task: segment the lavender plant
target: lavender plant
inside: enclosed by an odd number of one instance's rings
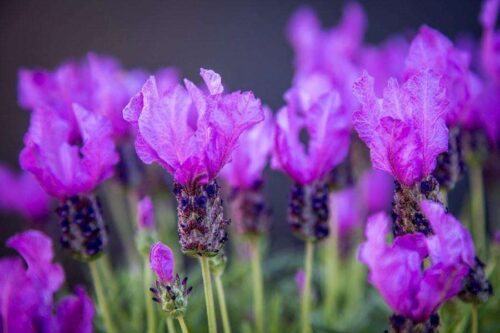
[[[500,112],[499,35],[495,29],[500,0],[486,0],[479,20],[483,30],[479,47],[465,48],[425,24],[413,36],[397,34],[374,46],[363,42],[368,20],[360,4],[348,3],[337,26],[324,28],[311,8],[302,7],[291,17],[286,33],[294,52],[294,73],[290,88],[284,94],[285,105],[274,113],[249,91],[228,92],[217,72],[201,68],[202,86],[180,78],[177,70],[171,67],[152,72],[124,69],[116,59],[90,53],[81,61],[66,61],[53,70],[19,70],[19,104],[30,111],[30,124],[20,156],[21,173],[0,165],[0,209],[23,216],[29,229],[9,237],[5,245],[20,254],[0,259],[0,332],[57,332],[210,332],[385,332],[414,333],[459,332],[498,332],[500,301],[493,291],[499,286],[500,239],[487,205],[482,172],[498,160]],[[276,247],[276,238],[287,236],[272,229],[281,222],[271,213],[268,164],[292,180],[285,220],[293,235],[305,243],[305,249]],[[54,262],[53,238],[58,239],[62,254],[86,265],[95,290],[90,298],[83,286],[66,286],[62,265]],[[460,190],[469,202],[461,212],[448,204],[448,196],[457,200]],[[465,172],[469,175],[469,187],[460,182]],[[198,259],[201,270],[189,259]]]

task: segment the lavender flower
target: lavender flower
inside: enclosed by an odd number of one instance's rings
[[[414,73],[401,87],[395,79],[390,79],[384,91],[382,100],[375,96],[373,79],[365,72],[354,86],[353,90],[362,107],[353,114],[353,124],[360,137],[368,146],[374,168],[385,171],[392,175],[397,181],[394,210],[396,217],[393,231],[396,235],[418,231],[427,234],[433,232],[419,209],[419,200],[426,199],[438,200],[439,188],[438,183],[431,175],[436,165],[437,156],[448,149],[448,130],[445,123],[445,113],[447,106],[444,87],[440,76],[430,70]]]
[[[173,252],[169,247],[159,242],[151,245],[150,256],[150,267],[157,277],[155,288],[149,288],[153,295],[153,300],[162,305],[162,310],[166,312],[170,317],[175,318],[183,316],[186,310],[187,306],[188,297],[193,287],[187,287],[187,277],[181,281],[178,274],[174,276],[174,268],[175,264]]]
[[[64,281],[64,273],[60,265],[52,263],[54,257],[51,239],[38,231],[31,230],[13,236],[7,241],[7,245],[15,249],[20,253],[27,265],[27,270],[22,260],[16,257],[0,259],[0,301],[2,305],[0,312],[2,319],[3,330],[10,332],[57,332],[89,333],[93,331],[92,324],[95,311],[92,302],[83,289],[77,287],[75,296],[71,295],[64,297],[57,305],[56,310],[53,298],[54,293],[58,291]]]
[[[141,230],[150,230],[155,228],[155,219],[153,203],[150,197],[147,196],[140,200],[138,204],[137,214],[138,228]]]
[[[174,176],[176,183],[174,191],[178,201],[179,229],[182,251],[192,255],[213,256],[221,249],[226,238],[224,227],[228,222],[223,216],[223,211],[219,194],[219,188],[214,179],[222,168],[228,162],[241,134],[255,124],[263,120],[263,112],[259,100],[255,98],[251,92],[239,92],[224,94],[220,75],[210,70],[201,69],[200,73],[208,89],[208,93],[204,93],[189,80],[185,80],[185,87],[180,85],[162,96],[158,90],[155,78],[151,77],[137,95],[133,97],[123,112],[125,119],[137,130],[136,151],[140,158],[147,164],[157,162]]]
[[[0,182],[2,185],[0,188],[0,210],[15,212],[23,216],[33,222],[38,222],[45,221],[49,214],[51,203],[50,198],[40,186],[34,177],[30,173],[24,172],[16,174],[6,166],[0,164]]]
[[[274,126],[273,114],[269,108],[264,107],[264,113],[265,117],[264,121],[255,125],[249,130],[241,135],[238,146],[233,153],[232,160],[221,170],[221,175],[231,187],[230,204],[232,215],[232,220],[236,222],[236,231],[241,234],[249,236],[259,235],[265,232],[268,228],[269,210],[266,206],[262,191],[263,183],[263,171],[269,159],[273,148]]]
[[[111,176],[113,171],[112,167],[117,163],[118,157],[111,137],[112,133],[110,123],[98,115],[89,112],[78,105],[74,105],[74,112],[79,131],[78,141],[74,141],[69,123],[61,118],[52,110],[42,109],[36,110],[32,115],[30,128],[24,139],[25,146],[20,155],[20,159],[22,167],[33,174],[37,179],[43,189],[49,194],[60,199],[61,203],[57,210],[59,216],[62,231],[61,244],[71,252],[77,259],[88,260],[93,258],[101,252],[106,242],[106,236],[105,227],[98,201],[92,193],[96,186]]]
[[[396,237],[391,245],[386,244],[386,237],[390,221],[384,213],[375,214],[369,219],[366,230],[367,241],[360,246],[359,253],[359,260],[368,266],[370,271],[369,280],[379,291],[384,299],[396,314],[404,318],[398,325],[431,325],[437,321],[431,317],[445,301],[458,294],[462,286],[462,282],[474,260],[474,251],[471,237],[467,230],[456,220],[450,215],[444,214],[444,208],[439,204],[428,201],[424,201],[421,206],[433,226],[435,234],[429,238],[419,233],[405,235]],[[423,262],[428,255],[430,259],[430,265],[424,269]]]
[[[123,120],[121,112],[132,94],[131,89],[137,85],[138,76],[130,75],[121,68],[117,60],[110,57],[96,55],[89,53],[81,62],[69,61],[61,65],[52,72],[40,69],[34,70],[28,70],[24,69],[19,72],[19,102],[21,106],[31,110],[42,108],[47,108],[53,110],[61,118],[70,123],[71,133],[78,132],[78,122],[73,112],[73,104],[77,103],[83,107],[104,117],[111,123],[114,136],[121,137],[128,133],[128,124]]]
[[[323,76],[314,75],[294,86],[285,95],[288,104],[280,110],[276,117],[276,125],[274,166],[284,171],[295,183],[291,196],[291,202],[289,208],[289,223],[294,233],[301,238],[313,240],[318,240],[328,236],[328,190],[324,179],[327,174],[346,157],[349,143],[349,134],[350,126],[349,115],[341,105],[340,96],[331,87],[328,82]],[[301,142],[301,131],[307,132],[309,139],[306,144]]]

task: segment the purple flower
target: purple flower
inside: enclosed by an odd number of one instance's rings
[[[304,80],[300,81],[285,94],[287,105],[280,110],[276,117],[275,151],[273,163],[275,167],[283,170],[296,182],[303,185],[309,184],[321,179],[345,158],[348,150],[350,130],[350,117],[342,106],[339,94],[333,90],[324,76],[312,75]],[[307,132],[309,139],[306,144],[301,142],[301,131]]]
[[[133,97],[123,112],[123,116],[137,130],[136,151],[140,158],[147,164],[157,162],[173,175],[176,181],[182,185],[195,184],[205,184],[212,180],[229,160],[240,135],[253,125],[263,120],[263,112],[259,100],[250,92],[237,92],[224,95],[220,75],[210,70],[201,69],[200,73],[210,93],[205,93],[188,80],[184,81],[185,87],[179,85],[165,94],[160,93],[155,77],[151,77],[144,85],[139,93]]]
[[[67,333],[89,333],[93,332],[92,318],[95,316],[95,310],[92,301],[86,293],[81,287],[75,287],[75,295],[70,295],[63,298],[59,303],[57,307],[55,330],[56,332]]]
[[[379,213],[370,217],[365,232],[367,240],[359,248],[359,260],[369,267],[369,280],[379,291],[386,302],[397,314],[418,322],[422,322],[429,318],[444,302],[457,294],[460,290],[463,278],[468,274],[471,257],[474,259],[471,237],[464,227],[451,216],[444,213],[444,208],[439,204],[424,200],[422,204],[422,209],[434,228],[435,234],[426,238],[423,234],[417,233],[396,237],[392,244],[387,244],[386,239],[390,223],[389,217],[383,213]],[[429,255],[431,265],[424,269],[423,261]]]
[[[480,21],[483,28],[481,55],[482,66],[485,73],[490,79],[496,82],[496,84],[500,84],[500,63],[499,59],[500,41],[500,32],[495,31],[496,22],[500,5],[500,1],[496,0],[486,0],[484,2],[480,18]]]
[[[350,3],[344,9],[342,17],[337,26],[327,29],[323,29],[318,19],[313,11],[307,7],[300,8],[291,18],[288,27],[288,37],[294,50],[296,71],[293,84],[312,75],[324,75],[341,96],[343,105],[350,113],[357,103],[351,92],[352,84],[359,75],[357,60],[362,50],[362,44],[366,23],[365,14],[361,6],[355,3]]]
[[[8,239],[7,245],[17,250],[24,259],[14,257],[10,258],[4,258],[0,260],[0,314],[4,331],[11,332],[46,333],[52,332],[61,333],[65,332],[86,333],[92,332],[92,322],[94,314],[93,304],[81,287],[76,289],[77,296],[67,296],[61,300],[57,306],[57,313],[54,314],[53,296],[60,288],[64,280],[64,274],[60,265],[52,262],[54,255],[50,238],[38,231],[31,230],[16,235]]]
[[[262,174],[270,156],[273,147],[274,125],[273,114],[269,108],[264,107],[264,121],[255,125],[246,132],[241,135],[237,147],[233,152],[232,159],[221,171],[221,175],[233,188],[242,189],[249,189],[262,180]]]
[[[449,103],[446,112],[446,119],[448,126],[453,126],[457,125],[462,113],[466,112],[473,96],[471,91],[472,79],[469,69],[470,57],[466,52],[454,47],[453,43],[445,36],[438,31],[424,25],[420,28],[419,32],[412,42],[410,48],[406,61],[405,78],[411,77],[412,75],[426,69],[434,71],[437,75],[441,76],[442,83],[446,89],[446,98]]]
[[[389,173],[401,183],[407,186],[411,186],[432,172],[435,168],[437,155],[448,150],[448,132],[445,122],[445,113],[447,106],[444,87],[441,81],[441,77],[432,71],[429,70],[413,74],[401,87],[395,79],[390,79],[385,89],[382,99],[377,98],[374,92],[374,79],[365,72],[354,85],[353,91],[362,105],[353,115],[353,124],[360,137],[367,145],[370,150],[371,159],[374,167]]]
[[[361,198],[362,206],[368,216],[369,215],[382,211],[387,211],[391,206],[394,190],[394,181],[387,173],[374,169],[370,169],[362,174],[357,186],[358,194]]]
[[[375,91],[377,94],[381,94],[388,80],[393,77],[401,80],[405,66],[405,59],[409,48],[409,44],[406,39],[401,36],[393,36],[384,41],[381,45],[364,47],[360,55],[360,67],[363,68],[375,78]]]
[[[108,119],[111,123],[114,135],[120,137],[128,132],[128,124],[123,120],[121,111],[134,92],[130,90],[135,84],[133,82],[135,77],[122,70],[118,61],[110,57],[100,56],[90,53],[81,62],[71,61],[62,64],[52,72],[44,70],[20,70],[19,75],[19,102],[24,108],[31,109],[45,108],[52,110],[61,118],[69,122],[71,133],[78,131],[78,125],[72,107],[74,103],[79,104],[83,107]]]
[[[175,264],[174,257],[172,250],[167,246],[160,242],[157,242],[151,246],[150,255],[150,265],[152,270],[156,275],[159,282],[166,285],[170,284],[174,278],[174,268]]]
[[[15,212],[23,216],[32,221],[44,221],[49,214],[51,203],[49,197],[30,173],[24,172],[16,174],[6,166],[0,164],[0,184],[3,184],[0,188],[0,209],[2,210]]]
[[[153,203],[149,196],[145,196],[142,200],[139,201],[137,210],[137,214],[138,226],[140,230],[149,230],[154,229],[155,225],[155,217]]]
[[[346,236],[354,229],[360,225],[361,221],[361,217],[360,204],[357,193],[355,188],[350,187],[343,190],[330,194],[330,220],[331,228],[337,231],[337,235],[342,238]]]
[[[300,295],[304,294],[303,293],[305,280],[305,272],[301,269],[297,271],[295,275],[295,282]]]
[[[91,113],[78,105],[74,105],[74,114],[78,126],[80,142],[74,140],[71,135],[71,125],[51,111],[46,109],[39,109],[32,113],[30,128],[24,139],[25,146],[20,155],[21,166],[35,176],[44,190],[50,195],[63,199],[77,194],[90,192],[101,182],[110,177],[113,171],[112,166],[118,162],[118,158],[112,138],[111,126],[108,121],[97,114]]]

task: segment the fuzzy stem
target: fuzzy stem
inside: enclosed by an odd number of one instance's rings
[[[172,318],[168,317],[166,318],[167,332],[170,333],[176,333],[176,331],[174,323]]]
[[[109,309],[104,292],[99,274],[97,265],[96,260],[93,260],[88,263],[96,294],[98,305],[103,318],[104,325],[106,329],[106,332],[111,333],[115,333],[116,329],[112,320],[110,316]]]
[[[471,333],[478,333],[478,315],[477,306],[476,304],[472,304],[471,307]]]
[[[305,277],[304,288],[302,297],[301,310],[301,333],[311,333],[312,331],[310,323],[310,319],[311,295],[312,271],[313,260],[314,250],[314,244],[311,240],[306,242],[305,258]]]
[[[149,289],[151,285],[152,281],[152,276],[150,268],[147,259],[144,262],[144,272],[143,276],[144,280],[144,287],[147,318],[147,333],[154,333],[156,330],[156,326],[155,311],[154,306]]]
[[[477,246],[477,252],[479,257],[484,257],[486,253],[486,246],[485,242],[486,232],[485,220],[484,201],[484,191],[482,175],[482,167],[478,164],[471,164],[469,173],[471,190],[471,223]]]
[[[215,278],[215,282],[217,293],[222,319],[224,332],[227,333],[231,333],[231,329],[230,324],[227,307],[225,297],[224,289],[220,275],[216,275]]]
[[[252,241],[252,275],[253,279],[254,299],[254,311],[255,319],[256,323],[257,333],[264,333],[264,306],[263,285],[263,281],[261,265],[260,251],[259,240]]]
[[[182,333],[189,333],[188,329],[183,316],[181,316],[177,318],[178,321],[181,327],[181,329]]]
[[[216,321],[214,305],[214,300],[210,273],[208,259],[207,257],[200,257],[200,262],[202,273],[204,288],[206,306],[208,323],[209,333],[217,333]]]
[[[337,311],[337,299],[339,278],[338,273],[339,268],[338,247],[338,239],[336,231],[332,230],[331,236],[323,243],[324,268],[325,266],[324,275],[324,283],[325,291],[324,310],[325,316],[331,326],[336,321]]]

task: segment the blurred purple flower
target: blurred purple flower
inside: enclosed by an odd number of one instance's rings
[[[406,59],[405,79],[409,78],[423,70],[431,70],[441,77],[441,80],[446,90],[446,98],[448,102],[446,113],[446,120],[448,127],[456,126],[461,117],[463,112],[467,112],[473,96],[471,89],[472,80],[469,65],[471,60],[469,54],[455,47],[449,39],[438,31],[424,25],[420,29],[418,33],[411,43],[408,55]]]
[[[229,162],[239,136],[253,125],[263,120],[263,112],[259,100],[250,92],[237,92],[224,95],[220,75],[210,70],[201,69],[201,75],[207,86],[209,94],[204,93],[189,80],[185,80],[185,88],[180,85],[165,94],[160,93],[155,77],[151,77],[143,86],[141,92],[134,96],[123,111],[124,118],[137,130],[136,145],[137,153],[144,163],[157,162],[173,175],[176,181],[182,185],[205,184],[215,178],[224,165]]]
[[[15,212],[34,222],[44,221],[49,214],[51,205],[50,198],[40,186],[35,178],[28,172],[23,172],[16,174],[6,166],[0,164],[0,184],[3,184],[0,188],[0,210]]]
[[[167,246],[160,242],[157,242],[151,246],[150,255],[150,265],[152,270],[156,275],[159,282],[166,285],[170,284],[174,278],[174,272],[175,264],[174,255],[171,249]]]
[[[139,201],[137,211],[137,218],[139,230],[150,230],[155,228],[155,218],[153,202],[149,196],[145,196],[142,200]]]
[[[384,41],[381,45],[373,46],[365,46],[360,54],[360,67],[364,69],[374,77],[375,81],[375,90],[376,94],[382,94],[384,88],[390,78],[393,77],[399,80],[401,79],[405,68],[405,60],[409,47],[408,41],[403,36],[393,36]]]
[[[358,199],[358,195],[355,188],[351,187],[330,194],[330,200],[329,204],[330,210],[330,227],[335,230],[340,238],[347,236],[351,231],[360,225],[361,221],[361,211],[360,202]]]
[[[360,137],[367,145],[370,150],[371,158],[374,167],[389,173],[401,183],[407,186],[411,186],[432,172],[435,168],[437,155],[448,150],[448,130],[445,123],[445,113],[447,106],[444,87],[440,76],[430,70],[413,74],[401,87],[395,79],[390,79],[384,91],[383,98],[377,98],[374,92],[374,80],[365,71],[352,88],[362,106],[353,114],[353,124]]]
[[[497,84],[500,84],[500,32],[495,30],[500,4],[500,0],[487,0],[483,2],[483,7],[481,12],[480,21],[483,28],[482,45],[481,55],[482,67],[486,75]]]
[[[8,238],[7,245],[15,249],[20,253],[27,265],[27,270],[21,258],[5,258],[0,260],[0,312],[3,330],[7,332],[25,332],[29,333],[48,332],[64,333],[68,332],[81,333],[92,333],[92,322],[94,314],[93,304],[82,288],[76,288],[77,296],[68,296],[62,299],[57,306],[57,314],[53,314],[53,296],[60,288],[64,280],[64,274],[61,265],[52,263],[54,255],[50,238],[38,231],[30,230]]]
[[[263,176],[263,171],[269,159],[273,148],[274,128],[274,121],[272,111],[267,107],[263,107],[265,120],[255,125],[241,135],[238,141],[238,146],[233,152],[231,161],[225,165],[221,172],[221,176],[234,188],[241,189],[249,189],[257,183],[261,181]]]
[[[276,117],[275,150],[273,158],[273,166],[284,171],[296,182],[302,185],[306,185],[321,179],[346,157],[349,145],[350,127],[350,116],[342,106],[339,94],[332,89],[328,81],[319,75],[312,75],[300,81],[285,94],[287,105],[280,109]],[[306,131],[308,136],[308,142],[301,142],[301,131]]]
[[[303,294],[305,279],[305,272],[301,269],[297,271],[295,275],[295,281],[299,295],[301,295]]]
[[[352,84],[359,75],[357,60],[358,54],[362,49],[362,43],[366,25],[366,16],[361,6],[355,3],[350,3],[344,9],[342,17],[337,26],[329,29],[323,29],[319,20],[311,9],[307,7],[303,7],[297,10],[290,20],[287,31],[288,38],[294,50],[295,56],[295,73],[294,84],[306,77],[317,74],[324,75],[341,95],[344,106],[350,113],[357,103],[351,92]]]
[[[365,212],[367,216],[381,211],[387,211],[390,209],[393,197],[394,189],[394,182],[391,176],[386,173],[376,169],[371,169],[366,171],[362,174],[357,186],[358,194],[361,198],[362,208]]]
[[[42,108],[53,110],[59,117],[69,122],[72,134],[78,131],[78,124],[73,111],[72,105],[76,103],[94,113],[98,113],[109,120],[112,126],[114,136],[120,137],[128,133],[128,125],[122,116],[122,109],[136,90],[130,91],[133,87],[137,88],[137,80],[142,80],[134,73],[130,74],[123,70],[118,61],[110,57],[90,53],[81,61],[69,61],[61,65],[53,71],[39,70],[30,70],[22,69],[19,73],[19,102],[21,106],[31,110]]]
[[[365,233],[368,240],[359,247],[359,260],[368,266],[370,271],[369,280],[379,291],[384,299],[396,314],[404,316],[418,322],[422,322],[429,318],[444,302],[457,294],[460,290],[463,278],[468,274],[470,264],[474,262],[474,251],[470,234],[456,219],[445,213],[444,208],[440,204],[428,201],[424,201],[421,208],[436,232],[433,236],[427,237],[419,233],[412,234],[396,237],[391,245],[386,244],[386,239],[390,223],[389,217],[383,213],[379,213],[369,218]],[[431,263],[427,268],[423,268],[423,261],[428,255]]]
[[[21,166],[35,176],[44,190],[50,195],[63,199],[77,194],[90,192],[101,182],[111,176],[113,171],[112,167],[118,162],[118,156],[115,151],[115,146],[112,140],[112,130],[108,121],[97,114],[92,113],[77,105],[73,105],[74,113],[78,128],[81,141],[75,141],[71,136],[71,127],[69,123],[50,110],[44,109],[38,109],[32,114],[30,128],[24,139],[25,146],[20,155]]]

